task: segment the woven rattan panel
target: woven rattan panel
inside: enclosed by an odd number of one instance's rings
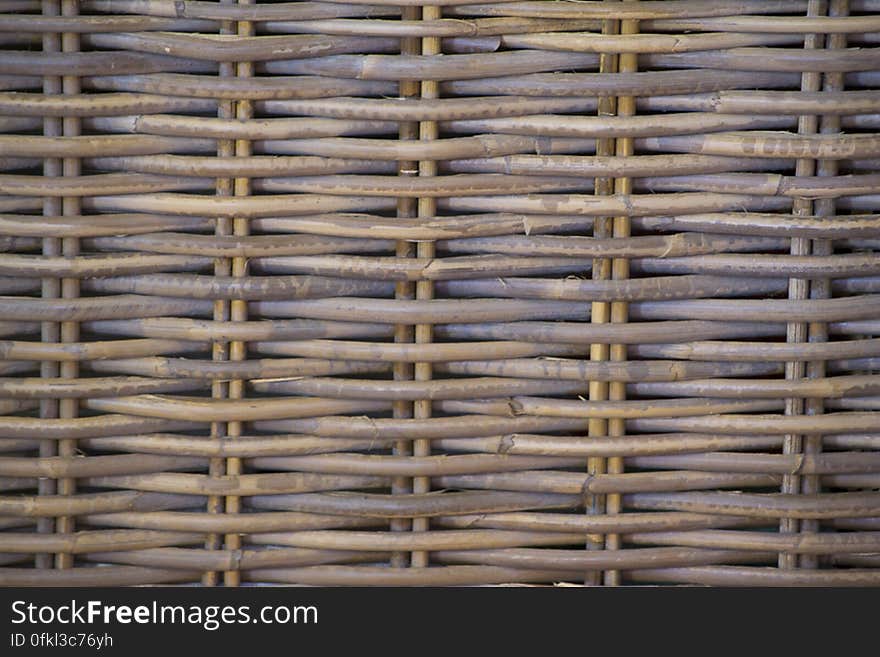
[[[0,0],[0,585],[269,584],[363,585],[546,584],[880,585],[880,337],[880,4],[878,0],[513,1],[420,6],[412,0],[253,3],[152,0]]]

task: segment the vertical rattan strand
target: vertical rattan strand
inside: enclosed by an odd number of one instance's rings
[[[230,321],[229,302],[224,299],[214,301],[213,317],[214,321]],[[217,178],[215,184],[215,195],[222,197],[232,196],[233,191],[233,180],[229,178]],[[216,361],[224,361],[229,359],[229,343],[217,341],[212,344],[212,359]],[[235,142],[231,139],[217,139],[217,157],[232,157],[235,151]],[[220,477],[226,474],[226,460],[220,456],[210,459],[209,474],[213,477]],[[230,100],[221,100],[218,104],[218,117],[224,119],[233,119],[235,115],[235,102]],[[219,236],[228,236],[232,234],[232,220],[228,217],[216,217],[215,234]],[[230,276],[232,263],[230,258],[216,258],[214,268],[214,276]],[[212,384],[212,399],[227,399],[229,387],[228,381],[214,380]],[[222,496],[212,494],[207,501],[207,512],[215,514],[224,512],[224,502]],[[215,440],[224,440],[226,436],[226,423],[214,421],[211,425],[211,437]],[[222,77],[233,77],[235,73],[235,65],[231,62],[220,62],[218,74]],[[221,535],[211,534],[207,537],[206,549],[216,550],[222,547]],[[234,21],[222,21],[219,34],[233,35],[236,30]],[[216,585],[218,580],[217,573],[212,571],[204,574],[203,583],[210,586]],[[234,0],[221,0],[226,4],[234,4]]]
[[[628,322],[628,303],[619,301],[611,303],[610,314],[611,323],[621,324]],[[613,238],[629,238],[631,231],[629,215],[615,217],[613,221]],[[622,96],[617,98],[617,116],[634,116],[636,109],[634,96]],[[612,260],[612,279],[620,280],[629,278],[629,260],[625,258],[617,258]],[[638,67],[638,56],[633,53],[620,54],[618,68],[620,72],[635,72]],[[633,139],[629,137],[617,138],[615,153],[618,157],[633,156]],[[626,383],[619,381],[609,383],[609,401],[622,401],[626,399]],[[622,512],[622,496],[618,493],[608,494],[606,501],[606,513],[615,514]],[[625,435],[625,420],[618,418],[613,418],[608,421],[608,436],[619,437]],[[632,194],[632,182],[630,178],[616,178],[614,185],[615,195],[626,196]],[[627,349],[625,344],[611,344],[609,356],[611,361],[625,361],[627,357]],[[610,474],[622,474],[624,469],[624,461],[622,457],[616,456],[608,459],[607,470]],[[629,35],[638,33],[639,27],[637,20],[622,20],[620,26],[620,34]],[[605,573],[604,585],[620,585],[620,571],[610,570]],[[610,533],[606,538],[606,550],[616,550],[620,548],[620,535]]]
[[[422,121],[419,127],[419,136],[422,141],[436,140],[438,136],[438,126],[436,121]],[[431,197],[419,197],[418,202],[418,216],[429,217],[436,215],[436,200]],[[417,280],[416,285],[416,299],[427,300],[434,298],[434,283],[429,280]],[[427,56],[441,54],[441,41],[439,37],[424,37],[422,41],[422,54]],[[415,326],[415,343],[429,343],[433,341],[433,326],[429,324],[420,324]],[[430,400],[416,400],[413,407],[414,417],[419,419],[432,417],[432,404]],[[432,379],[432,364],[425,362],[415,363],[414,378],[418,381],[426,381]],[[432,99],[439,97],[439,86],[437,81],[421,81],[421,98]],[[417,244],[417,254],[419,258],[430,259],[435,257],[435,242],[425,241]],[[423,6],[422,11],[422,21],[439,20],[442,16],[442,8],[438,6]],[[432,160],[419,161],[419,175],[424,177],[435,176],[437,172],[437,163]],[[413,455],[418,456],[428,456],[430,452],[430,440],[418,439],[413,442]],[[430,555],[424,551],[414,551],[411,556],[412,567],[427,567]],[[426,477],[416,477],[413,481],[413,493],[427,493],[430,489],[430,479]],[[414,518],[412,531],[427,531],[429,527],[428,518]]]
[[[230,301],[230,317],[233,322],[247,321],[247,301],[240,299]],[[253,103],[249,100],[237,100],[236,105],[236,120],[245,121],[253,118]],[[235,177],[233,194],[238,197],[245,197],[251,195],[251,183],[249,178]],[[232,261],[232,277],[246,277],[248,273],[248,260],[244,257],[235,257]],[[246,344],[241,341],[233,341],[230,345],[229,360],[240,361],[246,359]],[[246,381],[238,379],[230,381],[229,394],[230,399],[242,399],[245,395]],[[246,217],[234,217],[233,222],[233,236],[247,236],[249,232],[249,223]],[[252,150],[251,141],[238,138],[235,143],[235,157],[250,157]],[[229,457],[226,463],[226,475],[238,476],[242,473],[242,460],[238,457]],[[226,496],[225,513],[236,514],[241,511],[241,498],[237,496]],[[253,78],[253,62],[237,62],[236,67],[236,77]],[[232,533],[225,536],[225,548],[229,551],[238,551],[241,547],[241,534]],[[227,439],[234,439],[242,435],[242,421],[232,421],[227,423]],[[239,570],[229,570],[224,573],[224,585],[229,586],[239,586],[241,574]],[[239,21],[237,33],[240,37],[250,37],[254,35],[254,24],[249,21]],[[242,5],[253,4],[252,0],[237,0]]]
[[[78,321],[67,321],[60,324],[60,338],[62,342],[78,342],[80,333]],[[75,277],[61,280],[61,296],[65,299],[76,299],[80,293],[80,281]],[[66,398],[59,401],[59,414],[61,418],[75,418],[78,414],[78,399]],[[79,117],[65,116],[62,120],[64,137],[80,136],[81,132]],[[61,44],[63,52],[78,52],[80,48],[80,38],[78,33],[62,33]],[[62,214],[66,216],[75,216],[81,213],[80,197],[63,197],[62,202]],[[67,258],[76,258],[80,251],[79,239],[74,237],[62,238],[62,255]],[[62,76],[62,90],[64,95],[75,95],[80,93],[80,79],[75,76]],[[81,169],[80,158],[64,158],[62,167],[64,176],[79,176]],[[73,379],[79,377],[79,367],[76,361],[64,361],[60,367],[60,377]],[[77,452],[76,439],[66,439],[59,442],[58,456],[67,457],[75,456]],[[72,516],[62,516],[57,520],[56,532],[64,534],[75,532],[75,524]],[[75,479],[63,478],[58,481],[58,491],[60,495],[71,496],[75,494],[76,486]],[[78,0],[62,0],[62,15],[69,17],[79,15],[79,5]],[[74,561],[73,554],[59,552],[56,556],[56,567],[61,569],[72,568]]]
[[[397,216],[401,218],[411,218],[418,216],[418,204],[416,199],[409,197],[400,197],[397,204]],[[399,123],[399,139],[403,141],[415,140],[419,139],[419,123],[411,121]],[[410,300],[415,298],[415,284],[410,281],[400,281],[395,284],[395,299]],[[417,37],[403,37],[401,41],[400,53],[404,55],[419,55],[421,51],[421,39]],[[397,324],[395,328],[394,338],[396,343],[412,343],[414,338],[414,326],[405,324]],[[406,362],[395,362],[393,366],[393,376],[395,380],[413,380],[413,364]],[[400,81],[399,86],[399,97],[404,98],[417,98],[420,94],[420,84],[415,81]],[[409,401],[399,400],[393,403],[393,414],[395,418],[413,418],[413,403]],[[416,247],[412,241],[398,240],[396,244],[396,258],[411,258],[416,256]],[[412,479],[407,477],[395,477],[392,481],[392,494],[406,494],[412,492]],[[399,161],[398,166],[398,175],[405,177],[418,176],[419,163],[414,161]],[[412,444],[408,441],[398,441],[392,449],[395,456],[405,457],[412,454]],[[403,532],[411,530],[412,522],[404,518],[390,520],[390,528],[392,532]],[[391,566],[404,567],[408,565],[410,556],[408,552],[398,551],[391,554]],[[421,17],[421,7],[412,6],[403,8],[402,15],[403,20],[418,21]]]
[[[830,94],[841,93],[845,88],[843,72],[824,73],[823,91]],[[830,279],[817,279],[810,282],[810,297],[816,299],[830,298],[832,294]],[[823,134],[838,134],[841,129],[840,115],[831,114],[820,117],[819,131]],[[832,198],[822,198],[814,201],[814,214],[823,217],[833,217],[836,213],[836,201]],[[828,342],[828,325],[822,321],[808,325],[808,337],[810,342]],[[808,495],[818,494],[822,489],[818,475],[805,475],[801,482],[801,493]],[[812,245],[812,255],[826,257],[833,254],[834,247],[831,239],[814,239]],[[823,177],[832,177],[838,175],[838,160],[818,160],[816,175]],[[819,454],[823,449],[822,435],[808,435],[804,442],[803,449],[806,454]],[[828,9],[829,17],[849,16],[849,0],[831,0]],[[812,361],[807,364],[807,378],[824,378],[826,374],[826,361]],[[831,34],[826,37],[826,49],[842,49],[847,47],[847,34]],[[810,416],[824,413],[823,398],[808,398],[805,403],[805,412]],[[818,558],[814,555],[805,554],[800,556],[799,565],[803,568],[818,568]],[[801,533],[815,533],[819,531],[819,522],[810,518],[801,522]]]
[[[606,496],[598,494],[588,494],[585,499],[586,512],[590,515],[600,515],[606,512]],[[592,267],[592,280],[608,280],[611,276],[612,262],[607,258],[595,258]],[[610,319],[610,302],[591,303],[591,323],[607,323]],[[593,236],[597,238],[609,238],[613,231],[613,219],[609,217],[598,217],[594,220]],[[608,400],[609,382],[593,380],[589,382],[589,400],[594,401]],[[602,96],[598,102],[598,116],[615,116],[617,109],[617,98],[613,96]],[[588,437],[602,437],[607,435],[608,421],[603,418],[589,418],[588,423]],[[594,185],[594,195],[607,196],[614,194],[614,179],[610,177],[596,177]],[[613,53],[601,53],[599,67],[600,73],[615,73],[618,66],[618,55]],[[587,471],[590,476],[601,475],[607,471],[606,457],[589,457],[587,463]],[[615,152],[615,138],[599,138],[596,143],[596,156],[613,156]],[[591,344],[590,349],[590,359],[594,361],[608,361],[610,353],[609,344]],[[588,535],[586,545],[587,550],[603,550],[605,545],[605,535]],[[604,20],[602,28],[602,35],[619,34],[619,20]],[[599,571],[590,571],[585,574],[584,583],[590,585],[601,585],[602,575]],[[619,0],[605,0],[610,3]]]
[[[41,298],[60,298],[60,280],[56,278],[43,278],[41,284]],[[58,342],[60,338],[60,328],[58,322],[41,322],[41,342]],[[55,117],[43,117],[43,134],[48,137],[57,137],[63,135],[62,119]],[[59,399],[42,399],[40,403],[40,418],[58,418],[59,408]],[[57,158],[44,158],[43,176],[47,178],[62,176],[62,160]],[[61,199],[54,196],[44,197],[43,208],[43,216],[56,216],[62,214]],[[59,52],[61,48],[60,36],[56,33],[43,33],[42,38],[42,52]],[[45,76],[43,83],[43,95],[61,94],[62,90],[62,79],[57,76]],[[61,254],[61,240],[57,238],[43,238],[42,250],[43,256],[56,257]],[[54,495],[57,490],[57,483],[55,479],[46,477],[38,481],[38,495]],[[53,378],[59,376],[59,365],[57,361],[45,361],[41,363],[40,374],[42,378]],[[40,457],[51,457],[57,455],[58,443],[53,440],[44,440],[40,442],[39,453]],[[42,5],[42,13],[46,16],[56,16],[60,14],[60,3],[56,0],[43,0]],[[55,520],[51,518],[38,518],[37,523],[37,533],[53,533],[55,529]],[[52,568],[54,559],[51,554],[44,553],[35,555],[35,567],[42,569]]]
[[[789,300],[803,300],[809,297],[809,280],[800,278],[789,278]],[[804,342],[807,338],[807,324],[803,322],[794,322],[787,325],[786,340],[790,343]],[[807,92],[817,92],[821,84],[821,73],[805,71],[802,75],[801,90]],[[803,436],[790,434],[785,436],[783,446],[784,454],[797,454],[803,451]],[[818,118],[814,115],[803,115],[798,120],[798,134],[816,134],[818,126]],[[788,361],[785,368],[786,381],[802,379],[805,373],[804,361]],[[785,474],[783,478],[781,492],[789,494],[796,494],[800,492],[800,475]],[[814,176],[816,161],[809,158],[799,158],[796,163],[795,176]],[[809,255],[811,248],[811,240],[807,238],[792,238],[790,248],[791,255]],[[812,201],[805,198],[796,198],[793,202],[793,214],[797,216],[810,216],[813,211]],[[785,415],[802,415],[804,411],[804,400],[800,398],[787,398],[785,402]],[[819,16],[825,13],[827,3],[823,0],[810,0],[807,11],[807,16]],[[788,569],[797,567],[797,555],[790,553],[780,553],[778,561],[779,567]],[[799,521],[792,518],[783,518],[780,522],[780,533],[793,533],[799,530]],[[809,34],[805,36],[804,49],[814,49],[822,47],[823,39],[821,35]]]

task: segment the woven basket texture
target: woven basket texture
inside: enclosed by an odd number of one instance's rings
[[[880,585],[880,0],[669,0],[665,1],[449,0],[441,7],[410,0],[287,2],[132,0],[0,0],[0,586],[189,584],[412,585],[559,584]]]

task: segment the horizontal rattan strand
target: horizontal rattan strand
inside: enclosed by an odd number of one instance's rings
[[[130,566],[108,566],[100,568],[75,568],[62,571],[54,570],[38,570],[31,568],[0,568],[0,587],[65,587],[88,586],[128,586],[165,584],[198,581],[199,572],[168,569]]]
[[[708,585],[743,586],[859,586],[876,587],[880,581],[877,570],[844,569],[840,570],[782,570],[774,568],[755,568],[731,566],[707,566],[691,568],[649,569],[631,571],[626,575],[640,582],[669,582]]]

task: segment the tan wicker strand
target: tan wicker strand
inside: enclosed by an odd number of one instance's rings
[[[592,226],[594,239],[601,240],[613,237],[613,220],[607,216],[595,219]],[[591,279],[596,280],[606,280],[611,278],[612,262],[606,258],[595,258],[592,264]],[[610,304],[606,302],[595,303],[591,304],[590,317],[592,323],[605,324],[609,322]],[[591,401],[608,399],[609,383],[599,380],[593,380],[588,383],[588,396]],[[620,58],[614,53],[600,53],[599,73],[617,73]],[[607,501],[603,496],[591,495],[584,501],[588,515],[605,514]],[[598,157],[615,156],[615,137],[597,138],[595,151]],[[588,438],[605,436],[608,431],[607,421],[602,418],[589,418],[587,429]],[[597,110],[600,117],[617,115],[617,97],[609,96],[600,99]],[[594,180],[594,193],[603,197],[614,194],[614,178],[602,177]],[[587,474],[594,475],[603,474],[607,469],[607,459],[600,456],[587,458]],[[590,360],[607,361],[610,355],[608,344],[591,344],[589,352]],[[611,37],[620,31],[620,22],[615,20],[604,20],[601,35]],[[603,550],[607,539],[601,535],[587,537],[586,549],[591,550]],[[584,584],[594,586],[601,583],[601,573],[596,571],[585,572]]]
[[[421,57],[432,57],[437,60],[436,56],[442,54],[442,41],[437,37],[432,36],[421,39]],[[434,121],[424,121],[419,124],[419,142],[430,142],[439,139],[438,124]],[[418,344],[432,343],[434,339],[434,328],[432,324],[419,323],[414,326],[414,341]],[[422,279],[415,281],[415,299],[434,299],[435,288],[432,281]],[[420,419],[431,417],[434,411],[432,402],[428,399],[420,399],[413,402],[413,418]],[[436,201],[429,197],[419,197],[417,201],[417,213],[420,217],[437,215]],[[426,78],[421,81],[420,98],[432,100],[439,97],[439,86],[435,80]],[[430,381],[434,375],[432,363],[416,362],[413,369],[415,381]],[[436,254],[436,244],[430,240],[417,243],[415,256],[433,261]],[[437,161],[420,159],[418,163],[419,177],[431,179],[437,175]],[[428,566],[430,559],[429,552],[425,550],[411,552],[410,563],[413,568],[423,568]],[[423,5],[421,11],[421,20],[437,20],[442,18],[444,7]],[[425,457],[431,453],[431,442],[420,439],[413,442],[412,454],[417,457]],[[425,477],[413,478],[413,494],[423,494],[431,491],[431,481]],[[413,518],[412,532],[427,532],[430,526],[428,518]]]
[[[229,300],[214,300],[212,317],[216,321],[229,321]],[[228,198],[233,192],[233,180],[229,177],[222,177],[215,180],[215,195]],[[233,158],[235,149],[233,139],[218,139],[216,145],[218,158]],[[212,345],[212,361],[226,361],[229,356],[229,344],[222,341],[215,341]],[[229,382],[224,380],[212,381],[211,389],[212,398],[224,399],[228,396]],[[219,237],[229,236],[231,220],[227,217],[219,217],[214,220],[214,233]],[[227,100],[218,102],[217,114],[220,119],[232,119],[234,115],[234,101]],[[212,515],[224,512],[223,499],[215,495],[207,498],[206,511]],[[230,260],[217,258],[214,265],[214,276],[228,277],[231,272]],[[215,458],[210,461],[209,471],[212,476],[223,476],[226,471],[225,459]],[[211,437],[219,441],[226,437],[227,427],[225,423],[214,421],[211,425]],[[222,546],[221,536],[209,533],[206,537],[205,550],[219,550]],[[218,75],[228,77],[234,75],[234,63],[225,61],[218,64]],[[209,570],[202,575],[202,583],[207,586],[217,585],[218,580],[217,571]],[[224,21],[219,26],[219,34],[230,35],[234,33],[234,24],[230,21]]]
[[[824,298],[830,297],[833,292],[832,282],[826,279],[817,279],[810,282],[811,297]],[[831,73],[824,76],[823,91],[832,92],[842,92],[844,88],[843,76],[838,73]],[[839,132],[842,124],[836,115],[823,115],[820,119],[819,129],[821,133]],[[834,254],[833,242],[826,239],[814,239],[812,245],[812,253],[819,256],[828,257]],[[808,335],[810,340],[816,342],[828,341],[828,324],[818,323],[808,326]],[[849,0],[832,0],[829,4],[828,15],[837,18],[849,16]],[[815,456],[823,451],[823,437],[814,435],[806,438],[803,447],[806,455]],[[814,361],[807,364],[806,371],[808,376],[815,379],[825,376],[827,372],[827,364],[823,361]],[[820,492],[821,484],[818,477],[807,475],[801,481],[802,491],[807,494],[814,494]],[[814,205],[817,213],[825,216],[832,215],[835,211],[835,203],[833,199],[817,199]],[[817,175],[822,176],[832,176],[838,173],[837,162],[820,160],[817,164]],[[824,401],[818,396],[805,400],[805,411],[809,414],[818,414],[824,412]],[[847,38],[846,34],[831,34],[826,37],[826,47],[839,49],[846,47]],[[801,555],[799,565],[804,568],[818,568],[818,559],[812,555]],[[801,522],[801,531],[808,534],[819,532],[818,522],[807,520]]]
[[[258,0],[0,0],[0,585],[578,585],[877,586],[880,576],[880,6],[875,0],[446,0],[439,6],[416,0],[271,2]]]
[[[799,278],[790,278],[788,294],[789,299],[804,299],[808,297],[810,284],[809,279]],[[809,71],[802,75],[801,91],[816,93],[821,87],[821,73]],[[803,323],[788,323],[787,328],[787,342],[805,342],[807,337],[807,324]],[[799,120],[798,134],[815,134],[818,130],[818,118],[814,115],[802,115]],[[808,255],[811,251],[812,241],[802,238],[793,238],[790,247],[790,253],[795,256]],[[805,373],[805,364],[801,361],[791,361],[786,364],[786,380],[798,380],[803,378]],[[814,159],[801,158],[797,161],[796,176],[815,176],[816,164]],[[785,437],[784,453],[800,453],[803,448],[803,436],[791,434]],[[813,215],[813,202],[808,199],[795,199],[792,210],[795,215]],[[796,398],[787,398],[785,413],[791,415],[801,415],[804,411],[804,400]],[[805,37],[804,50],[824,48],[825,36],[818,34],[809,34]],[[796,475],[787,475],[783,480],[781,492],[788,493],[796,491],[800,486],[800,477]],[[812,0],[808,6],[807,15],[814,16],[827,13],[827,2]],[[794,568],[797,564],[797,557],[789,553],[780,553],[779,558],[779,568]],[[796,520],[782,519],[780,533],[796,533],[799,529],[799,524]]]
[[[56,298],[60,296],[60,284],[57,279],[47,277],[41,280],[41,298]],[[58,324],[44,321],[41,325],[41,342],[58,342],[60,337]],[[43,118],[43,135],[52,137],[63,134],[61,119],[56,117]],[[59,410],[57,399],[45,399],[40,402],[40,418],[57,418]],[[45,257],[52,257],[60,254],[60,239],[49,237],[42,240],[41,254]],[[56,158],[43,160],[42,175],[45,179],[59,176],[62,162]],[[55,197],[45,198],[43,204],[43,216],[60,215],[62,211],[60,198]],[[49,98],[53,95],[60,93],[60,78],[52,76],[44,79],[42,91],[44,97]],[[56,34],[42,34],[42,50],[50,52],[60,50],[60,36]],[[58,377],[60,372],[58,362],[50,360],[40,364],[40,375],[47,378]],[[57,491],[57,481],[43,478],[38,485],[38,494],[43,495],[54,495]],[[38,457],[49,458],[57,454],[57,444],[53,441],[41,441]],[[50,553],[35,554],[35,566],[40,569],[51,568],[53,559]],[[49,518],[42,518],[37,521],[37,530],[41,533],[54,533],[55,521]],[[56,15],[60,13],[60,7],[52,3],[42,3],[42,16]]]

